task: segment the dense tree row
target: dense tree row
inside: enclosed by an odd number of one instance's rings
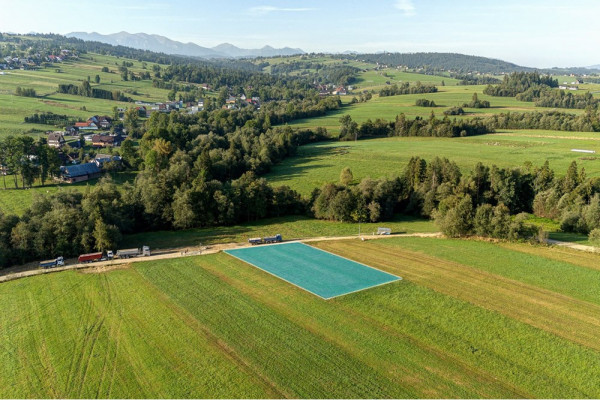
[[[484,119],[484,123],[491,129],[540,129],[566,131],[596,132],[600,131],[600,114],[593,110],[587,109],[585,113],[578,115],[556,111],[542,112],[535,112],[517,113],[519,112],[495,114]]]
[[[452,78],[459,80],[458,85],[490,85],[500,84],[501,82],[500,80],[492,76],[484,75],[460,74],[451,74]]]
[[[39,113],[35,113],[32,115],[24,118],[24,122],[27,123],[43,124],[52,125],[66,125],[73,124],[77,121],[72,117],[67,115],[63,115],[57,114],[50,112],[43,112]]]
[[[553,91],[544,91],[538,100],[536,100],[535,105],[541,107],[553,107],[575,109],[584,109],[588,107],[597,108],[600,100],[596,98],[594,98],[592,94],[588,92],[582,95],[576,95],[571,92],[567,92],[563,90],[557,91],[551,90]]]
[[[418,81],[414,86],[410,86],[409,82],[404,82],[399,85],[395,84],[382,88],[379,93],[380,97],[411,94],[436,93],[438,90],[436,86],[432,85],[424,85]]]
[[[17,96],[30,97],[36,97],[37,95],[35,89],[31,88],[23,88],[19,86],[17,86],[15,91],[15,95]]]
[[[484,89],[484,94],[503,97],[514,97],[521,93],[526,92],[529,88],[542,86],[551,88],[558,87],[558,81],[550,76],[548,75],[541,75],[537,72],[525,73],[527,72],[515,72],[509,75],[505,75],[501,84],[495,86],[489,85]]]
[[[360,125],[353,121],[350,115],[345,115],[340,118],[340,140],[356,140],[361,138],[389,136],[412,136],[435,137],[459,137],[480,135],[494,132],[494,130],[485,124],[482,119],[463,120],[451,119],[446,116],[441,119],[437,118],[432,111],[430,118],[426,119],[417,116],[414,120],[407,119],[403,113],[399,114],[394,121],[388,122],[382,119],[378,119],[374,122],[369,119]]]
[[[60,93],[76,95],[87,97],[119,101],[130,102],[134,100],[129,97],[125,96],[120,90],[114,90],[110,91],[94,87],[92,87],[88,81],[83,81],[79,86],[72,84],[58,84],[58,92]]]

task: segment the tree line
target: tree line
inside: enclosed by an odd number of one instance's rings
[[[437,93],[438,89],[435,85],[423,85],[421,82],[417,81],[414,86],[410,86],[409,82],[404,82],[399,85],[395,84],[382,88],[379,93],[380,97],[411,94]]]
[[[77,95],[87,97],[119,101],[128,102],[132,102],[133,99],[124,95],[120,90],[113,90],[111,91],[90,86],[92,85],[85,79],[80,85],[68,84],[58,84],[58,93]]]
[[[539,107],[564,108],[571,109],[584,109],[588,107],[597,108],[600,100],[594,97],[589,91],[584,94],[575,94],[571,91],[559,90],[553,90],[543,86],[539,86],[530,88],[526,91],[516,96],[517,100],[535,102],[535,105]]]
[[[43,124],[50,125],[71,125],[78,121],[70,116],[62,114],[56,114],[52,112],[42,112],[40,113],[34,113],[33,115],[24,117],[24,122],[27,123]]]
[[[554,88],[558,87],[558,81],[549,75],[542,75],[537,72],[514,72],[509,75],[505,75],[502,81],[499,85],[489,85],[484,89],[483,93],[488,95],[502,97],[514,97],[521,93],[525,92],[532,87],[543,87]]]

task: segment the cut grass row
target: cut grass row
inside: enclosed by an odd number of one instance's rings
[[[353,258],[389,272],[400,275],[411,281],[443,293],[503,314],[592,349],[600,351],[600,346],[596,339],[600,324],[600,309],[597,283],[590,284],[585,279],[598,279],[600,272],[562,262],[552,261],[535,256],[476,242],[457,242],[453,252],[447,248],[445,239],[429,244],[437,250],[425,254],[406,249],[413,247],[422,249],[427,240],[413,241],[408,239],[401,241],[381,241],[358,246],[347,242],[323,243],[319,246],[327,250],[349,255]],[[591,301],[581,300],[578,292],[571,290],[576,284],[592,286]],[[481,262],[481,256],[475,256],[476,250],[485,250],[490,260],[501,260],[505,268]],[[449,261],[457,257],[459,245],[466,245],[460,254],[465,257],[463,262]],[[547,264],[549,269],[560,271],[562,276],[546,272]],[[544,290],[549,286],[556,290]],[[517,268],[521,273],[515,274]],[[454,246],[455,242],[447,241]],[[521,279],[510,279],[515,276]],[[549,284],[550,278],[555,281]]]

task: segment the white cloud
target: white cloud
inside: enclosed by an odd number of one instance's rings
[[[301,12],[314,11],[314,8],[285,8],[270,6],[259,6],[255,7],[249,8],[249,12],[254,15],[263,15],[268,14],[274,12]]]
[[[415,10],[416,10],[412,0],[396,0],[394,6],[397,9],[403,12],[405,16],[412,16],[416,14]]]

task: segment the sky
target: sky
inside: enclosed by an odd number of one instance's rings
[[[478,0],[373,0],[369,1],[339,0],[217,0],[210,1],[170,0],[0,0],[0,32],[28,33],[33,32],[64,34],[79,31],[107,34],[121,32],[157,34],[176,40],[211,47],[226,42],[245,48],[259,48],[265,45],[300,48],[308,52],[342,52],[347,50],[361,52],[453,52],[495,58],[531,67],[558,67],[600,65],[600,25],[597,21],[600,14],[600,0],[506,0],[500,1]]]

